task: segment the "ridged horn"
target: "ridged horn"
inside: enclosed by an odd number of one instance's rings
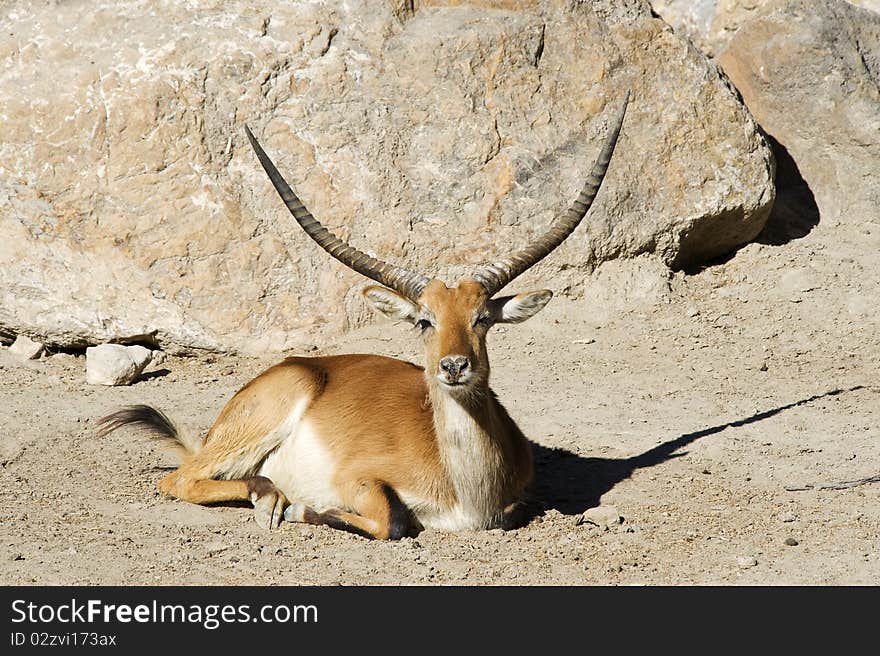
[[[623,103],[616,116],[586,183],[577,199],[561,217],[557,218],[547,231],[539,238],[522,250],[515,254],[492,264],[482,267],[472,275],[474,279],[481,283],[491,296],[507,285],[515,278],[540,261],[561,244],[576,228],[585,216],[597,194],[606,172],[622,126],[630,95],[627,90]]]
[[[251,145],[274,187],[293,216],[306,233],[310,237],[329,254],[346,266],[379,283],[397,291],[413,301],[417,301],[422,291],[430,280],[426,277],[406,269],[389,264],[368,255],[346,243],[328,230],[310,213],[293,191],[258,142],[246,124],[244,128]]]

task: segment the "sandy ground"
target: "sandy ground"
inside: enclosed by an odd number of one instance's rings
[[[155,483],[176,460],[161,444],[123,430],[99,440],[94,434],[95,419],[122,405],[144,402],[158,406],[185,425],[204,431],[234,391],[278,358],[254,359],[237,357],[169,358],[133,387],[107,388],[84,384],[84,359],[66,353],[24,364],[0,349],[0,493],[0,584],[876,584],[880,579],[880,480],[870,481],[880,475],[880,266],[880,223],[817,225],[808,235],[781,245],[751,244],[723,263],[671,278],[669,290],[625,307],[601,308],[559,297],[528,323],[496,331],[490,338],[494,389],[535,445],[538,497],[545,511],[522,530],[448,534],[432,531],[393,543],[373,542],[328,528],[288,524],[273,532],[260,531],[246,507],[201,507],[161,497]],[[321,348],[321,353],[374,352],[420,361],[419,345],[410,330],[380,322]],[[616,508],[623,521],[606,527],[577,521],[584,511],[600,504]]]

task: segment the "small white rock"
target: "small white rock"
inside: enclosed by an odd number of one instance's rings
[[[163,364],[167,359],[167,352],[160,350],[151,351],[152,355],[151,363],[155,366],[159,366]]]
[[[94,347],[86,348],[86,382],[90,384],[97,384],[115,386],[130,384],[136,380],[152,358],[152,351],[142,346],[127,346],[116,344],[105,344]]]
[[[737,558],[737,564],[740,568],[747,569],[758,565],[758,562],[756,558],[748,556],[742,556]]]
[[[219,542],[211,542],[205,545],[206,552],[210,555],[214,555],[222,552],[229,549],[228,545],[218,541]]]
[[[42,354],[44,350],[43,344],[34,341],[23,335],[18,335],[14,343],[10,346],[9,351],[23,360],[30,360],[39,358]]]
[[[576,523],[578,525],[585,523],[589,523],[602,527],[607,527],[617,525],[622,523],[623,519],[615,507],[600,505],[600,506],[589,509],[583,513]]]

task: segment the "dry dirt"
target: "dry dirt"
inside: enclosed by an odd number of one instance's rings
[[[836,225],[818,224],[809,234],[781,245],[751,244],[723,263],[671,278],[669,288],[624,308],[601,308],[559,297],[530,322],[490,335],[494,389],[536,446],[538,497],[546,510],[522,530],[450,534],[426,530],[418,538],[383,544],[323,527],[285,524],[275,532],[261,531],[245,507],[201,507],[159,496],[155,483],[174,462],[174,454],[146,438],[122,430],[102,440],[94,436],[95,419],[121,405],[144,402],[161,407],[181,423],[204,431],[236,389],[278,358],[209,357],[165,360],[143,381],[126,388],[92,387],[84,383],[84,358],[63,354],[24,364],[0,350],[0,491],[6,501],[0,510],[0,583],[15,584],[876,584],[880,579],[880,478],[880,395],[880,266],[880,223],[867,221]],[[316,352],[373,352],[420,360],[417,339],[408,329],[378,322]],[[607,528],[577,521],[582,512],[598,504],[614,506],[624,520]]]

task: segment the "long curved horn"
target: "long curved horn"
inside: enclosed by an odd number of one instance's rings
[[[293,216],[309,237],[332,256],[348,267],[377,282],[397,291],[416,302],[429,281],[427,277],[397,266],[391,265],[368,255],[346,243],[328,230],[313,217],[293,191],[262,148],[246,124],[245,132],[259,160],[276,190]]]
[[[559,217],[543,235],[527,247],[515,254],[492,264],[480,268],[473,276],[488,292],[490,297],[557,248],[576,228],[585,216],[597,194],[606,172],[620,132],[631,93],[627,91],[624,101],[613,122],[600,153],[595,162],[586,184],[576,200],[566,213]]]

